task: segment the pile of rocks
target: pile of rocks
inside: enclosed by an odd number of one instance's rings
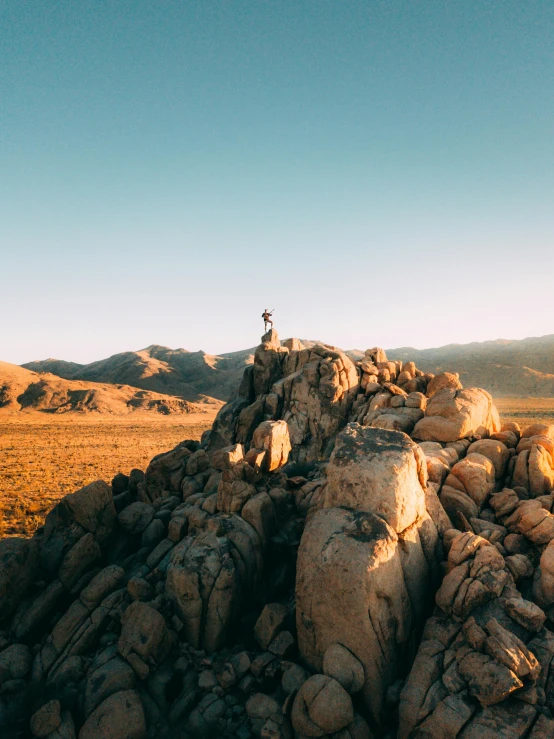
[[[235,399],[222,408],[211,430],[199,441],[186,441],[152,460],[148,469],[94,483],[61,500],[34,538],[0,541],[0,736],[60,739],[118,739],[224,737],[277,739],[402,737],[539,739],[554,736],[554,429],[542,424],[522,431],[513,423],[503,427],[488,392],[463,388],[457,375],[424,375],[413,363],[389,362],[383,350],[370,348],[359,362],[330,345],[305,348],[297,339],[281,344],[274,330],[265,335]]]

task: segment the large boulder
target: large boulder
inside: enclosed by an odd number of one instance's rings
[[[298,552],[296,591],[296,612],[299,648],[304,660],[316,673],[323,670],[325,653],[333,644],[340,643],[363,665],[365,674],[363,694],[366,705],[376,720],[381,718],[384,697],[387,689],[396,679],[404,661],[413,626],[412,612],[398,549],[398,537],[385,520],[371,513],[332,508],[316,512],[307,523]]]
[[[57,571],[65,554],[87,533],[92,534],[96,542],[101,546],[108,542],[116,527],[116,511],[111,489],[104,481],[99,480],[86,486],[74,493],[66,496],[53,508],[46,518],[41,544],[41,566],[51,578]]]
[[[262,343],[256,348],[254,357],[253,378],[253,383],[254,395],[258,396],[269,392],[273,384],[282,377],[283,371],[282,369],[283,361],[289,353],[288,347],[282,347],[276,330],[271,328],[262,338]]]
[[[266,452],[263,464],[263,471],[272,472],[278,469],[287,462],[291,448],[288,426],[285,421],[265,421],[256,428],[253,435],[252,446],[256,449],[262,450]]]
[[[350,696],[338,682],[332,678],[325,675],[318,674],[311,677],[303,684],[295,697],[292,709],[292,721],[294,729],[301,735],[312,737],[323,737],[341,730],[353,721],[354,717],[353,705]]]
[[[397,532],[401,532],[416,521],[425,509],[425,487],[427,472],[426,461],[421,449],[402,432],[366,427],[351,423],[339,434],[327,468],[328,485],[325,490],[324,508],[345,507],[378,514]]]
[[[500,421],[498,412],[489,393],[479,388],[469,388],[458,390],[451,388],[446,388],[436,393],[428,402],[425,413],[425,417],[417,423],[412,434],[414,438],[426,441],[452,442],[464,438],[476,435],[487,436],[501,430]]]
[[[147,604],[139,601],[134,601],[126,610],[121,620],[122,626],[121,634],[118,643],[118,651],[140,675],[145,676],[165,658],[171,646],[171,639],[164,618],[158,611]]]
[[[450,373],[446,372],[435,376],[430,380],[427,386],[426,394],[428,398],[431,398],[439,392],[447,388],[457,390],[461,390],[463,386],[459,379],[458,373]]]
[[[518,455],[515,464],[512,482],[514,486],[526,488],[532,497],[536,497],[549,494],[554,488],[554,464],[551,453],[541,444],[533,444],[527,449],[523,449]]]
[[[222,647],[231,634],[239,613],[239,607],[245,603],[245,598],[254,592],[259,580],[262,568],[260,539],[253,527],[238,516],[222,516],[213,523],[214,530],[187,537],[176,546],[170,556],[165,587],[166,594],[173,603],[176,614],[184,624],[184,636],[193,647],[212,652]]]

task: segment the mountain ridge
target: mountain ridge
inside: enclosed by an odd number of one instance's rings
[[[51,358],[23,364],[23,368],[38,372],[50,372],[64,379],[121,384],[180,398],[192,402],[205,402],[206,397],[227,401],[238,388],[245,367],[253,363],[255,347],[215,356],[203,351],[191,351],[181,348],[173,349],[155,343],[141,350],[122,352],[88,364],[81,364]],[[554,333],[541,337],[528,337],[520,340],[499,339],[423,349],[404,347],[386,350],[389,358],[415,362],[422,370],[436,374],[446,371],[459,373],[462,383],[467,386],[479,386],[498,396],[524,396],[547,397],[554,396]],[[351,349],[346,353],[354,359],[361,359],[364,350]],[[318,342],[301,340],[308,347]]]
[[[37,373],[20,366],[0,361],[0,417],[39,412],[51,414],[77,413],[81,414],[94,413],[106,415],[124,415],[135,412],[161,413],[165,415],[195,412],[203,412],[214,405],[218,406],[222,403],[206,397],[203,402],[194,403],[175,396],[154,392],[124,384],[98,383],[76,380],[67,380],[52,373]]]

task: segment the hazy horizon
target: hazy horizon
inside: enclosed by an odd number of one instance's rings
[[[330,1],[263,3],[252,0],[111,4],[6,0],[0,6],[0,152],[2,215],[0,222],[0,359],[17,364],[50,357],[83,363],[154,343],[220,354],[255,345],[263,331],[262,309],[275,307],[275,324],[281,336],[312,336],[344,348],[373,346],[426,348],[509,336],[516,339],[553,333],[554,215],[554,4],[500,0],[493,2]]]
[[[88,364],[106,359],[116,355],[128,352],[137,352],[144,351],[153,346],[158,346],[175,351],[184,350],[190,353],[202,352],[212,356],[219,356],[256,348],[256,343],[246,347],[238,347],[225,352],[207,351],[203,348],[193,349],[181,346],[169,346],[156,343],[152,343],[140,348],[124,348],[112,354],[103,356],[96,356],[80,362],[71,357],[51,356],[36,357],[20,362],[11,362],[0,356],[0,361],[20,365],[49,360],[74,362],[78,364]],[[462,344],[458,342],[450,342],[444,345],[436,346],[415,347],[411,345],[383,346],[388,351],[411,348],[420,351],[439,349],[450,346],[473,344],[506,342],[511,343],[522,340],[546,338],[554,334],[547,334],[542,336],[530,336],[519,339],[500,337],[496,339],[486,339],[480,342],[469,342]],[[365,350],[371,348],[370,344],[357,346],[342,346],[335,344],[333,345],[345,351]],[[305,341],[318,341],[329,344],[323,337],[311,339],[280,334],[280,339],[285,340],[289,338],[298,338]]]

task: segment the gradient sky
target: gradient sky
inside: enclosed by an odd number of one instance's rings
[[[421,348],[449,343],[554,333],[554,3],[543,0],[359,0],[111,0],[0,0],[0,359],[17,363],[50,356],[84,362],[154,343],[220,353],[256,345],[263,328],[260,315],[264,307],[273,308],[280,336],[315,338],[347,348],[414,346]]]

